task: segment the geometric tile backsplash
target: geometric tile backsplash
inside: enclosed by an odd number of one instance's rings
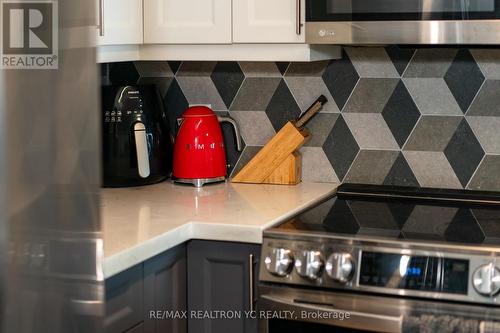
[[[345,47],[341,59],[308,63],[236,62],[156,62],[115,63],[104,65],[103,84],[156,84],[161,94],[173,129],[175,122],[189,104],[210,104],[218,114],[232,116],[239,125],[244,143],[243,153],[234,149],[234,139],[230,128],[223,125],[232,173],[240,169],[288,120],[297,118],[320,94],[325,95],[329,101],[320,113],[307,125],[313,136],[303,148],[303,180],[330,182],[336,181],[446,188],[462,188],[500,191],[500,49],[430,48],[414,49],[392,46],[388,47]]]

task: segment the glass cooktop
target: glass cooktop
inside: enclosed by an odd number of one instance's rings
[[[494,245],[500,245],[500,193],[459,190],[443,190],[345,184],[339,187],[336,197],[332,198],[278,226],[274,230],[298,231],[335,234],[346,237],[373,237],[393,240],[408,241]]]

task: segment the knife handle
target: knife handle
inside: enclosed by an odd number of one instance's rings
[[[328,101],[326,97],[322,94],[303,114],[295,123],[296,128],[301,128],[305,126],[305,125],[315,114],[319,112],[324,104]]]

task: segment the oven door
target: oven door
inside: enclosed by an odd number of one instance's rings
[[[313,44],[445,44],[498,44],[500,40],[500,0],[339,0],[306,0],[306,42]]]
[[[381,296],[375,296],[357,293],[334,292],[265,285],[261,285],[259,289],[260,295],[256,305],[259,316],[259,333],[300,333],[304,332],[315,333],[330,331],[349,333],[376,332],[403,332],[405,320],[413,320],[423,315],[442,316],[451,316],[455,318],[472,319],[489,324],[500,319],[500,309],[492,307],[454,303]]]

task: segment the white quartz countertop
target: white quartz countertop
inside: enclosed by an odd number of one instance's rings
[[[262,243],[262,230],[281,222],[334,193],[338,185],[330,183],[302,183],[296,186],[239,184],[225,183],[203,187],[202,189],[165,182],[159,184],[141,187],[113,189],[103,189],[101,201],[104,245],[104,277],[110,277],[175,246],[191,239],[198,239],[255,243]]]

